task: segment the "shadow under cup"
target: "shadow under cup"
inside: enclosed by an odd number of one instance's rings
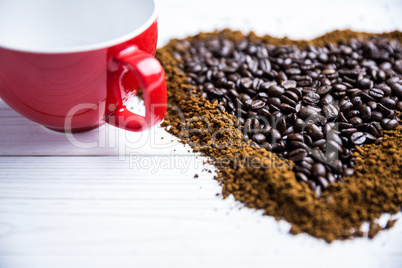
[[[153,56],[156,49],[158,30],[156,8],[153,0],[138,0],[134,1],[116,0],[74,0],[64,1],[42,0],[0,1],[0,96],[6,103],[23,116],[53,130],[73,132],[86,131],[97,127],[105,122],[105,111],[113,105],[118,107],[119,103],[109,103],[109,99],[122,101],[129,94],[137,92],[140,87],[140,80],[123,62],[117,63],[114,58],[117,54],[128,47],[133,46]],[[111,88],[112,80],[120,85],[117,91]]]

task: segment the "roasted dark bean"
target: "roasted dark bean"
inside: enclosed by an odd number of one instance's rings
[[[387,119],[383,119],[381,122],[382,127],[386,130],[392,130],[396,129],[398,125],[399,125],[397,120],[395,119],[391,119],[385,118]]]
[[[396,106],[396,108],[398,111],[402,111],[402,101],[399,101]]]
[[[346,129],[342,129],[341,131],[341,135],[349,137],[350,136],[354,133],[357,132],[357,128],[348,128]]]
[[[320,163],[315,163],[312,168],[312,172],[313,176],[317,177],[321,176],[325,176],[326,174],[326,169],[324,165]]]
[[[344,112],[342,113],[347,113],[349,111],[353,108],[353,104],[350,101],[346,100],[340,103],[340,111]]]
[[[286,103],[281,103],[279,107],[283,113],[287,114],[292,113],[296,113],[296,108]]]
[[[320,97],[317,93],[311,92],[307,93],[304,97],[303,95],[303,103],[305,103],[307,105],[312,105],[316,104],[320,101]]]
[[[328,141],[326,149],[327,152],[334,151],[338,151],[336,152],[342,153],[343,151],[341,144],[338,143],[332,140]]]
[[[354,169],[352,168],[346,168],[345,170],[344,168],[343,175],[344,176],[352,176],[354,173]]]
[[[293,161],[296,162],[300,161],[301,160],[307,156],[307,152],[304,148],[300,148],[292,151],[288,154],[288,158]]]
[[[390,109],[394,109],[396,105],[396,101],[394,99],[390,98],[386,98],[388,97],[381,99],[381,104]]]
[[[314,140],[322,139],[324,136],[321,130],[317,125],[313,124],[310,124],[306,127],[306,131],[309,136]]]
[[[280,86],[276,85],[273,85],[268,88],[267,92],[270,97],[280,97],[285,91],[285,89]]]
[[[361,119],[365,122],[366,122],[370,121],[372,116],[371,109],[369,106],[366,105],[364,106],[360,109]]]
[[[332,95],[329,94],[325,95],[325,96],[321,98],[321,101],[322,105],[327,105],[332,104],[334,103],[334,99]]]
[[[358,81],[358,86],[363,89],[368,89],[373,87],[373,82],[368,78],[364,78]]]
[[[392,91],[392,90],[388,85],[384,84],[380,84],[375,87],[383,91],[384,95],[384,96],[388,96],[391,95]]]
[[[250,104],[250,108],[254,110],[258,110],[262,108],[266,105],[264,101],[260,100],[256,100],[254,101]]]
[[[358,131],[360,131],[365,132],[369,130],[370,123],[369,125],[369,123],[363,123],[356,126],[356,127]]]
[[[296,174],[296,179],[299,179],[297,180],[305,182],[307,183],[308,182],[308,178],[304,173],[298,172]]]
[[[352,134],[350,139],[353,144],[356,145],[362,145],[366,140],[366,135],[364,133],[360,132],[356,132]]]
[[[265,135],[260,133],[257,133],[252,136],[252,140],[256,142],[257,144],[261,144],[265,142],[266,140],[266,139]]]
[[[383,117],[383,114],[382,113],[377,111],[373,111],[371,114],[371,120],[376,121],[381,121]]]
[[[318,182],[319,182],[323,189],[324,189],[328,188],[329,184],[329,183],[325,177],[324,176],[320,176],[318,177],[317,178]]]
[[[332,88],[332,86],[328,85],[324,85],[320,87],[319,87],[317,91],[317,94],[322,95],[322,96],[327,94],[331,92]]]
[[[345,116],[347,117],[345,118],[350,118],[358,116],[360,116],[360,112],[357,110],[350,110]]]
[[[375,142],[376,140],[376,136],[373,135],[369,133],[365,133],[366,138],[366,142],[371,143]]]
[[[369,95],[376,99],[382,99],[380,98],[384,97],[384,92],[382,90],[375,88],[373,88],[369,90]]]
[[[272,145],[270,143],[266,142],[262,143],[260,146],[260,148],[263,148],[267,150],[268,151],[272,151]]]
[[[392,93],[400,99],[402,99],[402,84],[397,83],[393,83],[389,85],[391,87],[392,91]]]
[[[308,105],[309,106],[303,107],[302,107],[298,113],[298,116],[303,119],[305,119],[309,117],[312,117],[318,115],[319,109],[313,107]]]
[[[360,110],[363,104],[361,98],[362,97],[357,96],[355,97],[353,97],[351,101],[353,105],[353,109],[359,110],[359,108]]]
[[[359,117],[351,117],[353,118],[349,119],[349,121],[352,125],[353,123],[353,126],[356,126],[363,123],[362,119]]]

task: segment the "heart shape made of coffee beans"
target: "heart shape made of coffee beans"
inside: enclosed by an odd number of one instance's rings
[[[402,66],[402,33],[398,31],[386,34],[378,35],[348,31],[336,31],[310,41],[296,41],[265,36],[259,37],[252,33],[246,36],[239,32],[226,30],[218,32],[201,34],[181,40],[173,40],[165,47],[157,51],[157,57],[165,68],[170,108],[163,124],[169,125],[169,132],[179,137],[198,151],[209,157],[218,170],[216,179],[221,182],[223,197],[232,194],[238,200],[253,208],[264,209],[266,214],[285,219],[292,224],[291,233],[306,232],[314,236],[330,241],[365,235],[360,229],[361,223],[369,221],[371,225],[369,237],[373,237],[382,227],[374,221],[384,212],[396,213],[401,210],[402,200],[401,156]],[[395,221],[390,220],[388,227]]]

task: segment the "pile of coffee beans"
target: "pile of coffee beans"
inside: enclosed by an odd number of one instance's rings
[[[258,40],[242,39],[235,42],[221,36],[211,36],[205,40],[195,39],[191,42],[184,40],[177,42],[174,48],[173,57],[179,62],[178,66],[187,76],[187,83],[191,85],[189,94],[194,94],[194,90],[210,102],[218,104],[218,108],[222,113],[226,112],[234,116],[239,129],[243,131],[245,140],[251,140],[255,145],[275,153],[294,162],[293,170],[298,180],[308,183],[318,196],[332,183],[353,174],[354,159],[352,155],[356,147],[381,141],[381,130],[394,130],[402,123],[398,115],[402,108],[402,44],[397,41],[379,37],[364,40],[354,39],[336,44],[328,44],[324,47],[308,45],[305,49],[300,49],[295,46],[266,44]]]

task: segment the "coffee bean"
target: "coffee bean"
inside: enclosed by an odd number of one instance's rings
[[[219,105],[217,106],[219,110],[223,113],[225,113],[226,109],[223,105]]]
[[[288,141],[288,143],[290,146],[290,148],[295,149],[302,148],[306,150],[310,149],[309,148],[309,146],[303,142],[297,141],[290,141],[290,144]]]
[[[256,100],[252,102],[250,106],[252,110],[258,110],[264,107],[265,106],[265,102],[261,100]]]
[[[393,76],[389,78],[386,80],[386,82],[388,85],[396,83],[400,81],[400,78],[397,76]]]
[[[366,142],[368,143],[372,143],[376,141],[377,139],[375,138],[377,137],[369,133],[365,133],[366,138]]]
[[[324,150],[324,148],[326,145],[326,140],[324,139],[320,139],[315,141],[314,141],[312,145],[312,147],[318,147],[322,150]]]
[[[296,175],[296,179],[300,181],[307,182],[308,182],[308,178],[304,173],[298,172],[294,175]]]
[[[265,142],[266,140],[266,139],[265,135],[260,133],[257,133],[252,136],[252,140],[256,142],[257,144],[261,144]]]
[[[320,163],[315,163],[312,168],[312,172],[313,176],[318,177],[323,176],[323,178],[326,174],[326,169],[324,165]]]
[[[335,183],[336,181],[336,179],[333,173],[329,172],[328,174],[327,172],[327,181],[329,181],[329,183]]]
[[[380,98],[384,97],[384,93],[381,89],[373,88],[369,90],[369,95],[376,99],[382,99]]]
[[[297,96],[297,99],[293,98],[293,100],[298,101],[302,98],[302,90],[298,89],[300,88],[290,87],[292,88],[288,88],[286,92],[287,93],[291,92],[294,93],[295,96]]]
[[[388,85],[384,84],[380,84],[375,87],[383,91],[385,97],[386,96],[390,96],[392,92],[391,86],[390,88]]]
[[[383,117],[382,113],[377,111],[373,111],[371,114],[371,120],[376,121],[381,121]]]
[[[352,134],[357,132],[357,128],[346,128],[348,129],[343,129],[341,130],[341,134],[342,136],[346,136],[348,137],[352,135]]]
[[[286,122],[285,118],[280,118],[277,123],[277,127],[276,125],[278,131],[282,134],[285,132],[286,128]]]
[[[352,102],[351,102],[347,100],[346,100],[340,103],[340,111],[344,112],[342,113],[347,113],[349,111],[353,108],[353,106]]]
[[[343,84],[338,83],[333,86],[333,90],[336,92],[345,91],[347,90],[347,87]]]
[[[381,123],[382,127],[386,130],[393,130],[397,128],[399,124],[397,120],[395,119],[390,119],[386,118],[381,121]]]
[[[327,152],[334,151],[341,153],[343,152],[343,150],[341,144],[339,144],[339,143],[332,140],[328,141],[328,142],[326,146],[327,146],[326,148]]]
[[[367,132],[369,129],[370,124],[368,123],[363,123],[356,126],[356,128],[357,130],[363,132]]]
[[[334,173],[339,174],[343,173],[343,165],[341,160],[337,159],[331,164],[332,169]]]
[[[356,126],[363,123],[362,119],[361,118],[356,116],[357,117],[353,117],[349,119],[349,121],[352,125],[353,123],[353,126]]]
[[[284,95],[285,90],[284,88],[276,85],[273,85],[268,88],[267,92],[270,97],[280,97],[283,93]]]
[[[283,113],[287,114],[291,113],[295,113],[297,112],[295,107],[292,106],[286,103],[281,103],[279,108],[280,108]]]
[[[362,108],[363,103],[361,97],[359,96],[355,96],[357,97],[353,97],[351,101],[353,106],[353,110],[354,109],[358,110]]]
[[[325,177],[323,176],[318,176],[317,179],[320,184],[324,190],[325,189],[328,188],[329,184],[329,183]]]
[[[310,124],[306,127],[306,131],[309,136],[314,140],[322,139],[324,136],[321,130],[317,125],[313,124]]]
[[[267,104],[271,105],[278,106],[282,103],[281,102],[280,98],[274,97],[272,97],[268,99]]]
[[[302,142],[303,140],[303,136],[299,133],[291,133],[293,134],[289,134],[287,139],[290,141],[298,141]]]
[[[349,119],[350,118],[355,117],[359,117],[360,115],[360,111],[356,110],[351,110],[347,113],[346,113],[345,117]]]
[[[316,93],[312,92],[308,92],[304,97],[303,95],[302,101],[303,99],[303,103],[305,103],[307,105],[312,105],[317,104],[320,100],[320,96]]]
[[[366,140],[366,135],[364,133],[360,132],[356,132],[351,135],[351,139],[350,139],[353,144],[356,145],[362,145]]]
[[[370,124],[369,129],[368,131],[374,136],[376,137],[380,135],[380,131],[378,131],[376,127],[372,124]]]
[[[330,104],[323,106],[323,108],[322,109],[324,113],[327,118],[334,118],[338,117],[339,112],[337,107],[331,104]]]
[[[274,142],[281,139],[282,137],[281,133],[277,130],[275,129],[271,129],[269,133],[270,137],[271,137],[271,141]]]
[[[300,148],[292,151],[288,154],[288,158],[293,161],[296,162],[300,161],[301,160],[305,157],[307,156],[307,152],[304,148]]]
[[[299,165],[296,165],[293,169],[294,172],[297,173],[302,173],[306,175],[308,177],[312,176],[311,175],[311,173],[310,169],[304,167]]]
[[[338,134],[333,131],[334,132],[329,132],[327,135],[328,142],[329,141],[333,141],[337,143],[338,143],[341,147],[343,143],[342,140]]]
[[[295,103],[297,103],[301,97],[299,97],[298,93],[295,92],[299,92],[297,90],[295,91],[290,90],[295,88],[291,88],[291,89],[285,91],[284,95],[282,95],[288,97],[286,98],[294,102]],[[302,94],[301,91],[300,94]]]
[[[322,105],[327,105],[332,104],[334,103],[334,99],[332,95],[329,94],[325,95],[325,96],[321,98],[321,101]]]
[[[241,78],[239,81],[240,85],[243,89],[248,89],[252,86],[253,82],[253,80],[252,79],[248,77],[243,77],[245,78]]]
[[[371,120],[372,113],[371,112],[371,108],[369,106],[365,105],[360,109],[361,119],[366,122],[367,122]]]
[[[346,168],[345,170],[344,168],[343,175],[344,176],[352,176],[354,173],[354,169],[352,168]]]
[[[322,96],[328,94],[330,91],[331,93],[332,87],[333,86],[328,85],[324,85],[320,87],[319,87],[317,91],[317,94],[322,95]]]
[[[358,81],[358,86],[363,89],[368,89],[373,87],[373,82],[368,78],[364,78]]]
[[[402,99],[402,84],[397,83],[393,83],[389,85],[391,87],[392,91],[392,93],[400,99]]]
[[[396,106],[396,108],[398,111],[402,111],[402,101],[399,101]]]
[[[306,118],[312,117],[318,115],[319,109],[316,108],[309,105],[305,106],[307,107],[302,107],[298,113],[298,116],[303,119],[308,119]]]
[[[384,114],[386,116],[390,114],[391,112],[392,111],[381,103],[377,103],[377,110]]]

